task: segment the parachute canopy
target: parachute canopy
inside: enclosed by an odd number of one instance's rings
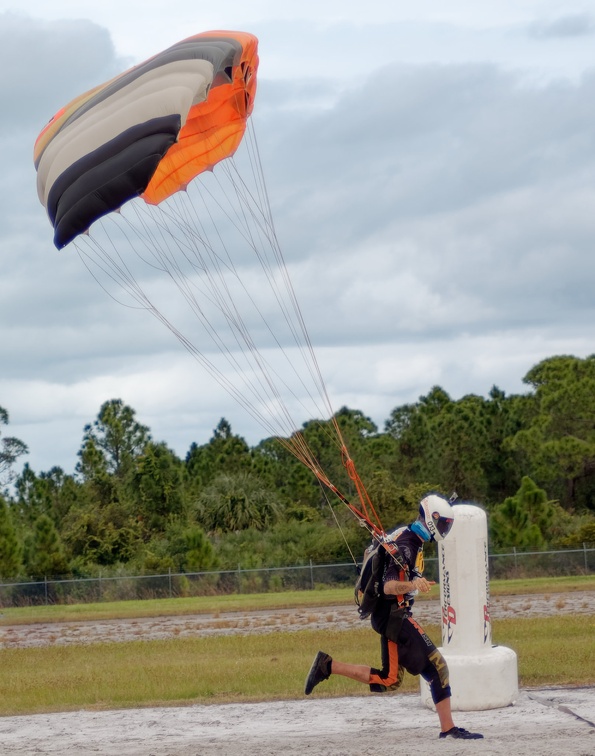
[[[105,83],[76,98],[53,117],[38,137],[34,152],[39,197],[54,227],[54,243],[59,250],[89,228],[93,222],[140,194],[149,204],[157,204],[183,188],[199,174],[235,152],[243,136],[254,101],[258,61],[257,40],[253,35],[241,32],[214,31],[199,34],[182,41]]]
[[[194,35],[79,97],[58,112],[39,135],[34,151],[39,196],[54,227],[54,244],[60,249],[70,242],[93,277],[110,297],[128,307],[145,310],[168,328],[198,363],[273,437],[311,469],[321,483],[335,493],[378,538],[382,533],[378,517],[350,458],[334,413],[277,237],[250,113],[253,109],[258,61],[256,38],[248,33],[216,31]],[[332,427],[321,426],[338,448],[351,486],[358,492],[359,508],[348,501],[327,476],[299,428],[295,414],[305,412],[308,417],[332,417]],[[245,158],[249,171],[239,170]]]

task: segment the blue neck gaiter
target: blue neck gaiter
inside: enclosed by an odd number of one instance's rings
[[[418,519],[410,525],[410,529],[420,537],[424,541],[430,541],[431,539],[430,535],[424,525]]]

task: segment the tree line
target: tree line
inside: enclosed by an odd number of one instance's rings
[[[117,398],[103,403],[95,420],[85,427],[74,474],[66,474],[59,466],[37,474],[26,462],[19,473],[15,466],[29,451],[23,441],[0,433],[0,477],[4,490],[0,498],[0,578],[75,576],[241,569],[349,560],[362,551],[368,536],[348,510],[318,483],[314,475],[273,437],[251,448],[223,417],[206,445],[192,444],[183,460],[164,443],[153,440],[150,429],[139,422],[133,409]],[[429,489],[481,504],[488,512],[491,550],[561,548],[595,544],[595,355],[585,358],[554,356],[537,364],[525,375],[526,393],[509,395],[494,386],[487,397],[468,395],[456,401],[437,385],[416,402],[394,408],[381,431],[362,411],[342,407],[335,416],[353,459],[386,528],[415,518],[418,500]],[[356,494],[328,431],[328,420],[310,420],[300,430],[330,479],[348,497]],[[0,430],[9,426],[9,412],[0,406]]]

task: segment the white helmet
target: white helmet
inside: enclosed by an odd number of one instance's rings
[[[418,521],[428,536],[428,540],[441,541],[447,536],[452,527],[454,520],[454,509],[448,500],[441,496],[436,494],[429,494],[420,501]]]

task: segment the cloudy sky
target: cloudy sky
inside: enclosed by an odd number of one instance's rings
[[[468,393],[487,394],[494,383],[509,394],[525,390],[522,378],[537,361],[555,354],[591,355],[595,317],[595,0],[422,0],[407,4],[390,0],[321,0],[202,3],[186,1],[0,0],[0,117],[2,164],[0,179],[0,405],[10,413],[10,425],[1,431],[22,439],[31,449],[26,461],[39,473],[57,465],[72,473],[85,424],[94,420],[104,401],[121,397],[153,434],[183,456],[192,442],[205,443],[222,416],[252,444],[268,435],[179,346],[166,329],[108,298],[70,247],[58,252],[52,244],[52,229],[37,198],[32,149],[37,134],[54,113],[76,95],[187,36],[210,29],[243,29],[259,36],[260,65],[254,123],[278,233],[333,407],[346,405],[370,416],[381,428],[395,406],[414,400],[438,383],[456,399]]]

